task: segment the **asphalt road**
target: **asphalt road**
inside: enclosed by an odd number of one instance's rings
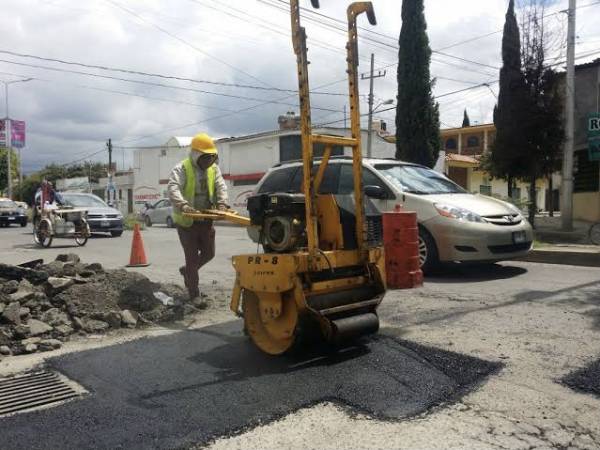
[[[12,434],[34,445],[38,428],[51,431],[45,445],[71,443],[68,432],[56,442],[51,429],[43,424],[54,417],[69,418],[74,435],[88,427],[104,427],[91,412],[101,407],[120,413],[111,403],[122,404],[123,416],[112,433],[130,443],[135,427],[127,435],[128,424],[138,424],[137,419],[124,413],[134,411],[152,422],[159,431],[153,434],[151,425],[142,425],[144,439],[159,439],[149,446],[171,447],[192,442],[204,447],[212,435],[211,449],[318,448],[561,448],[600,449],[600,397],[570,389],[563,380],[570,374],[595,374],[600,353],[600,269],[512,261],[478,267],[453,265],[437,276],[427,278],[424,288],[389,292],[379,310],[383,337],[367,342],[361,352],[344,361],[292,364],[285,362],[251,364],[263,360],[240,340],[239,332],[218,324],[216,330],[206,328],[68,355],[51,362],[93,392],[88,398],[42,412],[10,418]],[[53,259],[58,252],[75,251],[87,262],[96,261],[114,269],[127,263],[132,236],[92,239],[86,247],[37,250],[31,244],[31,236],[19,228],[0,229],[0,253],[3,262],[17,263],[37,258]],[[209,294],[218,289],[227,294],[234,276],[229,259],[233,254],[257,251],[241,229],[222,227],[217,228],[217,256],[201,274],[201,288]],[[137,270],[158,281],[181,281],[177,271],[183,257],[174,229],[153,228],[142,233],[151,267]],[[423,360],[435,381],[431,387],[449,387],[448,395],[458,394],[450,404],[444,403],[411,421],[401,418],[440,401],[436,389],[424,390],[417,380],[395,377],[400,369],[412,363],[417,377]],[[447,367],[474,367],[460,361],[488,361],[504,367],[482,379],[477,374],[462,390],[460,378]],[[412,347],[415,343],[435,348],[434,355],[445,355],[446,370],[433,364],[422,347]],[[217,424],[184,400],[187,394],[221,418]],[[224,302],[202,313],[221,322],[229,319]],[[225,403],[204,403],[204,395],[211,389],[229,400]],[[83,407],[92,421],[78,422],[78,415],[66,414]],[[391,388],[392,396],[371,389],[372,385]],[[112,442],[108,426],[99,443]],[[411,400],[420,396],[419,408],[407,408]],[[346,386],[358,386],[353,397],[343,390]],[[368,383],[359,383],[362,372],[371,374]],[[210,387],[176,390],[208,382]],[[97,437],[90,433],[87,447],[94,446]],[[301,385],[294,379],[297,374],[305,374]],[[152,371],[153,366],[164,368],[158,376]],[[396,399],[407,394],[407,404]],[[339,407],[346,402],[357,409]],[[1,372],[10,357],[0,363]],[[104,366],[115,369],[108,374]],[[399,411],[390,414],[395,404]]]
[[[288,414],[299,409],[332,399],[357,411],[381,418],[396,419],[419,413],[442,402],[455,399],[499,366],[462,355],[414,346],[410,348],[383,334],[334,353],[314,353],[275,358],[264,355],[252,346],[241,332],[242,324],[237,321],[149,340],[144,339],[117,346],[68,355],[51,361],[51,367],[80,382],[90,393],[87,397],[53,408],[0,420],[3,448],[18,449],[46,449],[49,443],[60,443],[61,449],[103,448],[181,448],[205,442]]]

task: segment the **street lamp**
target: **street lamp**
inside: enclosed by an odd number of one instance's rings
[[[6,137],[7,159],[7,184],[8,198],[12,198],[12,187],[11,166],[12,140],[9,113],[9,108],[8,85],[15,83],[32,81],[34,78],[26,78],[12,81],[4,81],[0,80],[0,82],[4,84],[5,90],[5,107],[6,111],[5,128]],[[19,155],[19,182],[20,192],[22,193],[22,171],[21,148],[18,149]],[[22,200],[22,194],[20,196],[20,200]]]
[[[381,102],[373,108],[370,108],[369,112],[368,121],[368,125],[367,148],[367,157],[371,158],[372,154],[372,128],[373,114],[380,106],[393,104],[395,99],[388,99]]]

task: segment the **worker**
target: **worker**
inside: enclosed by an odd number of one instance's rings
[[[173,209],[173,218],[184,253],[185,259],[185,265],[179,269],[191,300],[200,296],[198,285],[198,270],[215,256],[215,231],[211,220],[196,221],[183,216],[182,213],[191,213],[207,209],[214,209],[225,210],[229,209],[226,185],[218,165],[218,151],[211,137],[206,134],[202,133],[197,135],[191,140],[190,156],[175,166],[171,172],[168,184],[168,193]]]

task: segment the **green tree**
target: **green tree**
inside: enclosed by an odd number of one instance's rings
[[[545,7],[544,0],[529,0],[522,9],[521,16],[522,45],[521,49],[523,68],[527,97],[527,120],[523,122],[526,131],[524,135],[524,152],[528,159],[527,169],[529,174],[523,179],[529,182],[529,221],[533,226],[537,209],[536,180],[545,177],[551,178],[551,174],[560,168],[562,157],[562,145],[564,138],[564,131],[562,117],[562,107],[563,101],[558,89],[556,73],[545,65],[546,46],[549,36],[545,29],[543,19]]]
[[[0,148],[0,191],[5,192],[8,186],[7,181],[8,181],[7,172],[7,148]],[[11,150],[11,169],[12,179],[14,180],[18,178],[19,159],[17,153],[13,150]],[[13,195],[17,192],[14,188],[13,184]]]
[[[466,107],[464,110],[462,126],[463,128],[465,127],[469,127],[470,125],[470,119],[467,112]]]
[[[427,34],[423,0],[403,0],[402,7],[402,25],[399,40],[399,55],[397,77],[398,86],[396,118],[396,158],[433,167],[437,161],[441,145],[440,135],[439,106],[434,100],[432,93],[433,81],[430,76],[430,63],[431,51]]]
[[[527,176],[527,155],[523,152],[525,131],[524,124],[528,107],[526,86],[524,76],[521,69],[520,36],[517,21],[514,10],[514,0],[510,0],[505,19],[502,42],[502,56],[503,64],[500,70],[500,87],[497,104],[494,110],[494,123],[496,127],[496,138],[490,152],[486,156],[483,162],[483,167],[494,177],[504,179],[508,182],[508,195],[510,199],[514,196],[512,190],[515,178],[522,178]]]

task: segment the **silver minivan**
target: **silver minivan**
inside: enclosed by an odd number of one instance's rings
[[[516,206],[495,198],[469,193],[442,174],[426,167],[391,159],[363,159],[363,184],[365,193],[380,212],[393,211],[396,205],[401,205],[403,209],[416,212],[419,229],[419,254],[422,269],[427,273],[441,262],[490,262],[518,258],[528,253],[532,247],[533,233],[531,226]],[[255,189],[254,193],[277,192],[300,192],[302,173],[302,163],[298,161],[276,165],[265,174]],[[350,195],[353,191],[352,161],[346,157],[330,159],[320,189],[321,194]],[[259,237],[249,233],[256,243]]]

